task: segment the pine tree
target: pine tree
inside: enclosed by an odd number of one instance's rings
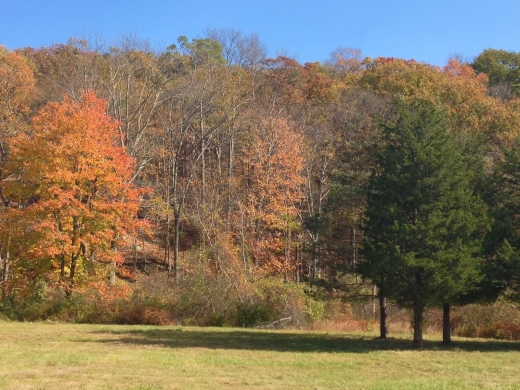
[[[512,148],[505,148],[502,156],[497,162],[486,186],[485,199],[490,209],[490,213],[493,220],[492,227],[486,237],[485,248],[487,257],[486,270],[486,277],[477,293],[490,302],[505,292],[507,297],[519,300],[520,294],[520,196],[520,137],[513,143]]]
[[[422,328],[425,308],[431,306],[446,306],[481,280],[481,232],[486,228],[486,208],[481,199],[474,194],[471,183],[471,173],[462,154],[455,146],[442,114],[427,103],[419,102],[407,103],[396,101],[398,120],[382,127],[383,142],[376,154],[377,166],[369,181],[367,192],[367,206],[364,223],[364,238],[363,259],[359,265],[359,273],[377,284],[381,295],[394,300],[402,307],[410,309],[413,313],[414,347],[422,346]]]

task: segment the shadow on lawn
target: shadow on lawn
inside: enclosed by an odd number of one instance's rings
[[[257,332],[238,330],[229,330],[223,331],[207,329],[203,331],[189,328],[168,329],[164,328],[153,328],[148,329],[125,330],[117,331],[112,330],[92,332],[99,335],[104,334],[110,335],[110,338],[94,340],[95,342],[108,343],[119,343],[177,348],[199,348],[222,349],[261,350],[284,352],[370,353],[376,351],[395,351],[414,350],[409,339],[395,339],[381,340],[362,336],[319,333],[275,332]],[[486,352],[520,351],[520,343],[494,340],[485,341],[475,340],[458,340],[454,342],[452,347],[442,347],[439,341],[425,340],[422,350],[429,351],[453,351]]]

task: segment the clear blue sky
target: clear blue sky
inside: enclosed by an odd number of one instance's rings
[[[460,54],[466,59],[471,59],[487,48],[503,49],[520,52],[520,0],[255,0],[88,0],[0,0],[0,43],[12,49],[29,46],[37,48],[55,43],[65,43],[69,37],[100,37],[108,44],[114,44],[119,36],[133,34],[139,38],[148,40],[157,50],[176,42],[178,36],[184,35],[190,39],[201,37],[205,28],[233,28],[247,34],[255,32],[267,47],[271,57],[283,52],[302,62],[326,60],[331,51],[339,47],[359,48],[365,56],[373,57],[384,56],[411,59],[442,66],[451,55]]]

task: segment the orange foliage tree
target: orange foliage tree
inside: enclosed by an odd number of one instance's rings
[[[4,166],[4,161],[7,155],[9,148],[9,139],[27,127],[26,118],[30,111],[30,103],[35,91],[35,81],[33,73],[28,63],[24,57],[18,53],[12,52],[0,46],[0,178],[5,177]],[[9,270],[9,252],[5,250],[4,243],[0,242],[0,283],[5,283]],[[0,192],[1,205],[0,218],[4,217],[6,201]]]
[[[10,203],[3,221],[2,236],[5,246],[10,246],[12,256],[16,255],[19,264],[25,264],[21,273],[28,276],[28,270],[44,272],[58,271],[60,281],[71,292],[80,269],[94,273],[97,264],[123,262],[117,250],[117,242],[126,234],[140,226],[136,216],[139,209],[142,191],[135,188],[131,181],[134,170],[134,161],[118,143],[118,123],[104,113],[106,102],[89,91],[82,95],[78,103],[68,96],[63,103],[50,103],[33,118],[31,132],[16,136],[11,143],[11,153],[6,166],[11,175],[1,183],[3,195]]]
[[[3,160],[7,152],[7,138],[16,132],[19,128],[23,127],[23,117],[29,113],[29,104],[33,94],[35,93],[35,81],[33,72],[26,60],[23,56],[17,53],[9,51],[0,46],[0,159]]]
[[[476,74],[472,68],[453,59],[442,69],[434,66],[417,62],[413,60],[406,60],[391,58],[377,58],[371,62],[367,62],[365,71],[360,74],[357,81],[359,86],[366,89],[373,90],[390,97],[401,96],[406,100],[412,99],[425,101],[431,103],[447,112],[452,130],[472,134],[483,134],[491,147],[499,145],[512,139],[518,134],[520,116],[510,105],[488,95],[486,86],[487,78],[484,74]]]
[[[242,255],[252,260],[254,264],[271,272],[284,274],[287,279],[296,264],[291,264],[291,233],[299,228],[296,218],[298,213],[298,206],[301,201],[301,187],[303,183],[302,137],[291,128],[291,123],[284,118],[276,117],[256,118],[252,125],[249,141],[241,151],[240,164],[242,171],[243,198],[239,201],[241,219],[245,225],[242,230]]]

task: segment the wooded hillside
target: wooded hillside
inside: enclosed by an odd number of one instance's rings
[[[402,58],[365,58],[358,49],[338,48],[326,63],[300,63],[289,57],[266,58],[266,49],[255,35],[246,36],[234,30],[211,30],[201,39],[178,38],[177,43],[160,52],[134,37],[122,38],[117,46],[107,47],[80,39],[41,48],[0,49],[0,279],[4,311],[40,295],[50,299],[63,292],[68,297],[89,292],[124,299],[134,297],[137,284],[159,300],[178,299],[177,319],[205,316],[209,322],[250,325],[284,319],[300,322],[292,308],[305,307],[306,316],[317,315],[309,301],[321,294],[338,297],[377,294],[411,309],[492,300],[502,294],[515,295],[518,285],[517,179],[520,169],[516,148],[520,127],[517,53],[488,49],[468,64],[453,58],[442,68]],[[422,297],[410,298],[413,294],[405,283],[428,283]]]

